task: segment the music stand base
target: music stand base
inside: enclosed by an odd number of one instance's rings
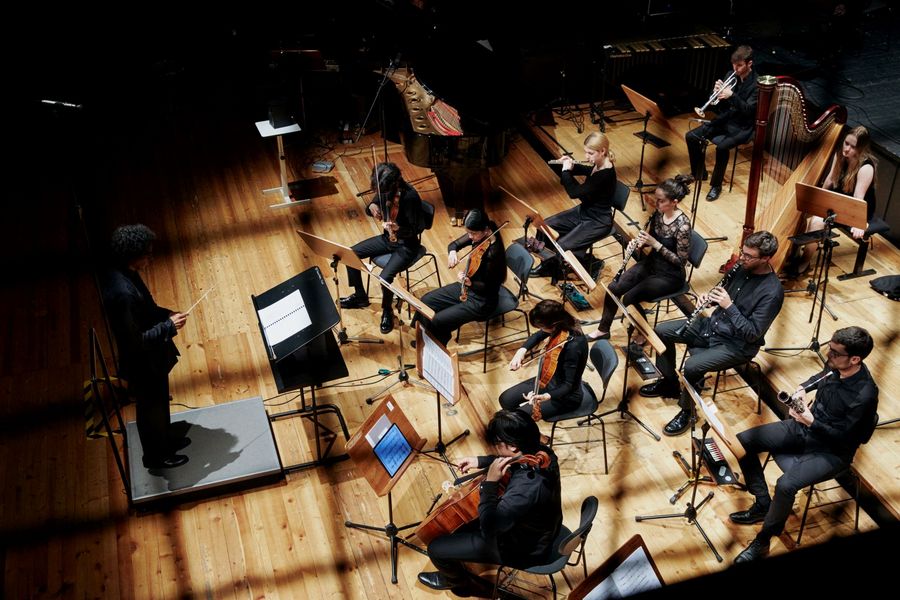
[[[399,551],[398,544],[402,544],[407,547],[427,556],[427,552],[419,547],[398,536],[399,532],[419,525],[419,523],[415,523],[398,527],[392,521],[381,527],[348,521],[345,521],[345,527],[355,529],[366,531],[380,532],[384,534],[390,542],[391,550],[391,581],[394,585],[398,583],[397,574],[397,567],[399,556]]]
[[[843,281],[860,277],[865,277],[873,275],[876,273],[876,269],[867,269],[857,273],[853,272],[840,275],[836,276],[839,281]]]
[[[769,353],[776,352],[799,351],[810,351],[815,352],[823,363],[823,365],[827,363],[827,361],[820,351],[821,345],[815,337],[807,346],[801,347],[785,347],[775,348],[765,347],[763,351]]]
[[[628,410],[627,405],[624,401],[619,403],[619,404],[616,408],[597,415],[597,419],[615,413],[619,413],[622,419],[629,418],[644,429],[659,442],[662,438],[652,430],[636,416]]]
[[[718,561],[722,563],[723,559],[707,535],[697,519],[697,514],[704,504],[715,495],[712,491],[695,507],[688,503],[684,513],[678,513],[655,515],[635,516],[635,522],[683,517],[687,519],[689,523],[693,525],[697,528],[707,545]]]

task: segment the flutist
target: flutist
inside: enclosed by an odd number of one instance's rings
[[[740,462],[748,490],[756,499],[748,509],[730,514],[731,522],[748,525],[762,521],[763,525],[756,537],[735,559],[735,563],[757,560],[768,554],[770,538],[780,534],[791,511],[796,493],[809,485],[826,480],[849,467],[856,450],[873,434],[877,419],[878,388],[863,360],[871,353],[874,345],[871,335],[863,328],[852,326],[835,331],[829,343],[825,371],[813,375],[794,392],[793,398],[800,398],[808,391],[817,390],[812,409],[797,403],[798,411],[791,407],[787,420],[762,425],[739,433],[737,437],[747,452]],[[776,482],[774,500],[770,498],[769,491],[758,455],[763,452],[799,455]],[[829,371],[834,373],[828,377],[822,376]]]
[[[690,424],[691,402],[687,392],[680,390],[676,377],[675,343],[686,343],[690,354],[684,363],[683,374],[689,383],[698,390],[706,373],[733,367],[744,363],[753,358],[764,343],[764,335],[780,311],[784,298],[783,288],[769,261],[778,249],[778,241],[770,232],[760,231],[748,236],[743,244],[739,259],[740,265],[724,287],[715,286],[709,293],[700,295],[700,305],[709,302],[718,305],[709,317],[698,315],[691,322],[691,326],[682,331],[685,319],[662,322],[655,330],[665,345],[665,352],[657,356],[656,364],[663,377],[654,383],[641,387],[640,394],[646,397],[680,397],[679,404],[680,410],[664,428],[664,433],[671,436],[678,435],[687,430]]]
[[[678,207],[680,202],[690,191],[689,186],[693,179],[685,175],[678,175],[659,184],[655,191],[656,211],[651,217],[647,227],[631,241],[622,265],[624,269],[630,257],[639,258],[643,247],[650,248],[650,254],[626,270],[621,270],[618,277],[606,286],[626,306],[653,299],[677,291],[685,281],[685,268],[688,258],[691,236],[690,220]],[[612,298],[607,297],[604,302],[603,313],[597,330],[590,335],[590,339],[609,339],[611,326],[618,307]]]
[[[733,74],[737,81],[733,86],[725,84],[727,77],[717,81],[713,87],[718,116],[713,120],[687,132],[685,138],[690,158],[691,172],[695,178],[702,177],[705,181],[706,175],[704,148],[702,140],[707,140],[716,146],[716,158],[707,199],[712,202],[719,197],[731,149],[749,141],[754,131],[758,93],[758,88],[754,77],[752,77],[753,56],[752,49],[748,46],[739,46],[731,56]]]

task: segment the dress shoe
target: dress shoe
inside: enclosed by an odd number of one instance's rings
[[[366,295],[355,292],[349,296],[340,299],[341,308],[346,309],[352,309],[361,308],[369,306],[369,301]]]
[[[770,507],[761,505],[757,500],[749,509],[732,513],[729,515],[729,519],[733,522],[738,524],[747,525],[753,524],[764,521],[766,515]]]
[[[186,447],[191,444],[191,439],[186,436],[178,438],[172,439],[169,443],[169,450],[174,453]]]
[[[588,335],[591,341],[598,340],[606,340],[610,339],[610,332],[600,333],[599,330]]]
[[[532,268],[529,273],[529,277],[546,277],[550,276],[550,270],[544,266],[543,262],[537,266]]]
[[[165,469],[174,468],[185,464],[189,460],[187,456],[176,454],[171,455],[160,459],[157,459],[143,457],[142,461],[145,468],[148,469]]]
[[[664,434],[668,436],[676,436],[685,432],[688,428],[690,424],[690,412],[682,409],[670,422],[666,424],[663,430]]]
[[[383,311],[381,319],[380,330],[382,334],[386,334],[390,333],[393,329],[394,325],[394,316],[392,311],[389,309]]]
[[[762,559],[769,554],[769,541],[763,542],[755,538],[734,560],[735,564],[751,562]]]
[[[712,186],[707,194],[706,199],[708,201],[713,201],[717,200],[720,196],[721,192],[721,186]]]
[[[642,397],[654,397],[677,398],[680,394],[680,389],[677,383],[674,379],[669,379],[664,377],[651,384],[645,385],[641,387],[639,392]]]
[[[420,572],[417,577],[419,582],[428,587],[435,590],[450,590],[454,585],[441,573],[437,571],[433,572]]]

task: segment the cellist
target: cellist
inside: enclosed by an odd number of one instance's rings
[[[575,319],[560,302],[553,300],[542,300],[528,313],[531,324],[539,330],[526,340],[522,347],[518,349],[508,366],[514,371],[523,366],[526,353],[546,341],[540,352],[536,377],[513,386],[502,393],[499,400],[503,408],[512,410],[518,409],[532,416],[535,421],[571,411],[580,405],[582,398],[582,376],[588,359],[588,343]]]
[[[466,323],[487,319],[497,307],[500,287],[507,277],[507,267],[504,244],[498,227],[482,210],[474,209],[467,214],[464,221],[466,234],[448,244],[448,267],[453,268],[460,264],[463,268],[458,272],[458,282],[449,284],[425,294],[421,300],[436,312],[435,318],[430,321],[418,314],[416,316],[438,341],[446,346],[455,330]],[[461,262],[458,257],[458,251],[470,246],[474,248]]]
[[[540,434],[534,421],[520,411],[499,410],[487,425],[486,437],[496,450],[496,456],[466,457],[458,462],[463,473],[477,467],[488,469],[479,489],[478,518],[461,527],[454,532],[434,539],[428,546],[428,554],[437,571],[419,573],[418,580],[427,587],[438,590],[450,590],[458,596],[492,597],[494,583],[472,573],[465,568],[464,562],[499,564],[522,569],[549,562],[554,549],[553,544],[562,522],[560,474],[557,459],[550,448],[540,444]],[[536,468],[518,460],[522,454],[543,457],[543,466]],[[518,597],[507,593],[500,598]]]

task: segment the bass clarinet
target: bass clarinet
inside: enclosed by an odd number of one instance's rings
[[[684,335],[692,325],[698,315],[706,308],[715,302],[707,298],[706,301],[697,306],[685,322],[674,334],[680,337]],[[723,288],[726,287],[742,263],[736,261],[735,264],[726,272],[722,278],[712,289],[719,287]]]
[[[639,235],[631,239],[625,248],[623,261],[618,271],[612,279],[613,283],[618,282],[620,278],[626,269],[627,264],[633,255],[638,249],[638,241]],[[643,231],[648,231],[652,222],[652,215],[647,222]]]

